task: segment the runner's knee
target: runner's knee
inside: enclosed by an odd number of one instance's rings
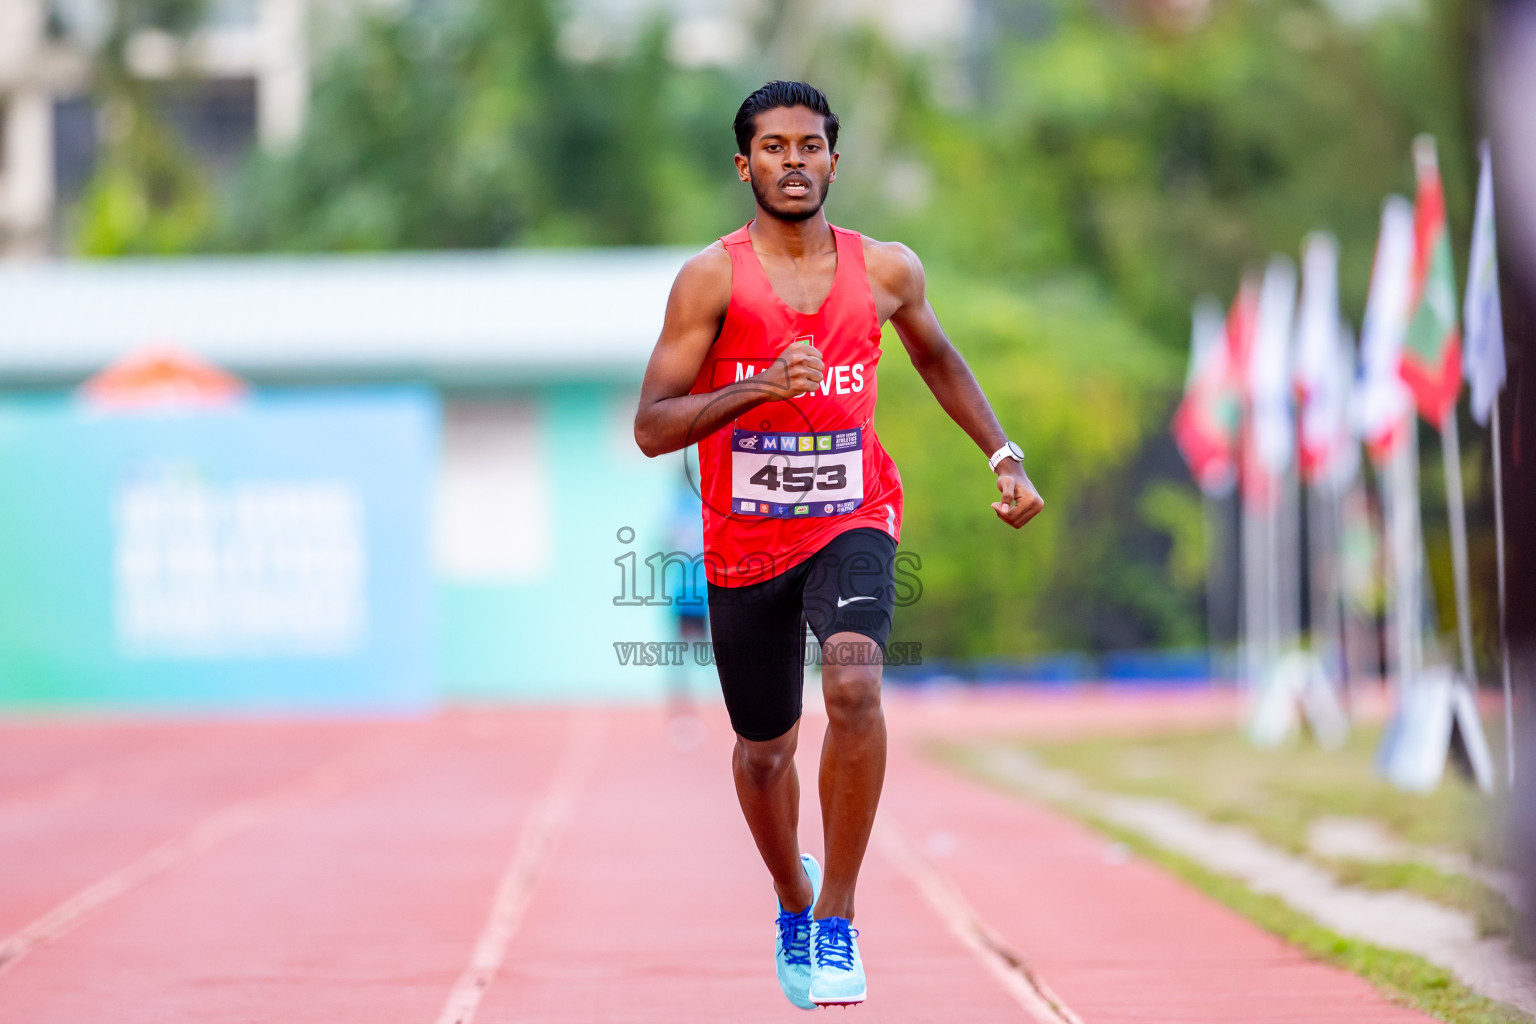
[[[829,667],[824,668],[823,690],[828,718],[832,725],[840,727],[860,727],[871,723],[878,715],[880,707],[880,665],[840,665],[834,670]]]
[[[737,762],[750,782],[757,786],[767,786],[778,780],[793,764],[796,745],[791,734],[776,739],[762,742],[753,741],[738,737],[737,744]]]

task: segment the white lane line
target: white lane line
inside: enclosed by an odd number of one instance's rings
[[[953,881],[924,857],[895,824],[887,811],[881,810],[872,835],[880,851],[918,890],[931,909],[946,923],[952,932],[982,963],[989,972],[1037,1024],[1082,1024],[1081,1019],[1034,974],[1022,957],[980,918]]]
[[[562,759],[545,793],[529,812],[512,855],[498,883],[487,918],[467,966],[450,991],[436,1024],[471,1024],[484,995],[492,984],[548,863],[550,854],[569,822],[583,786],[598,756],[605,727],[604,719],[590,712],[572,712],[569,736]]]
[[[182,833],[81,890],[0,942],[0,975],[8,971],[28,953],[60,938],[95,911],[221,842],[266,823],[305,804],[335,796],[359,782],[397,756],[404,744],[398,738],[370,741],[320,765],[296,781],[263,795],[236,802],[209,815]]]

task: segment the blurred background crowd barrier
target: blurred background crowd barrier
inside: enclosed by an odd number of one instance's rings
[[[1517,210],[1522,153],[1501,154],[1529,111],[1483,87],[1502,66],[1518,97],[1524,63],[1489,46],[1517,47],[1520,5],[1495,10],[1479,0],[828,0],[9,0],[0,7],[0,575],[0,696],[5,702],[410,708],[446,698],[656,697],[667,687],[668,667],[619,665],[614,644],[673,640],[682,459],[643,460],[629,437],[635,392],[674,273],[686,255],[749,218],[751,197],[731,172],[731,118],[743,95],[771,76],[819,83],[844,121],[831,220],[910,245],[925,259],[933,304],[1017,439],[1051,510],[1019,538],[988,527],[989,477],[889,337],[878,430],[902,469],[909,505],[903,547],[920,557],[921,597],[898,610],[895,638],[921,643],[925,663],[892,675],[997,682],[1081,677],[1238,679],[1234,644],[1255,597],[1239,597],[1240,532],[1188,477],[1168,425],[1179,403],[1193,296],[1234,294],[1246,274],[1261,305],[1269,256],[1323,231],[1338,321],[1362,322],[1385,195],[1414,193],[1413,139],[1435,138],[1454,281],[1466,281],[1481,140],[1492,133],[1500,217]],[[1337,529],[1342,619],[1360,680],[1389,674],[1378,499],[1368,492],[1302,530]],[[1467,421],[1460,433],[1474,677],[1500,679],[1490,440]],[[1530,548],[1514,510],[1530,500],[1530,417],[1518,417],[1527,289],[1506,287],[1510,385],[1504,393],[1511,627],[1528,606]],[[1426,429],[1421,480],[1426,637],[1459,651],[1449,508],[1439,444]],[[1307,593],[1297,549],[1281,635],[1299,637],[1329,600]],[[98,386],[161,365],[151,402],[102,403]],[[1291,402],[1290,375],[1268,375],[1272,401]]]

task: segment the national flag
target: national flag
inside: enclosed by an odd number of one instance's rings
[[[1278,478],[1291,466],[1295,447],[1291,347],[1296,301],[1296,272],[1291,260],[1275,255],[1267,265],[1260,291],[1252,352],[1245,370],[1252,420],[1253,453],[1258,469],[1272,478]]]
[[[1234,388],[1238,392],[1240,404],[1245,394],[1247,366],[1252,354],[1257,321],[1260,289],[1259,281],[1253,274],[1245,275],[1228,314],[1225,331],[1226,346]]]
[[[1335,378],[1341,388],[1338,427],[1341,447],[1335,454],[1328,471],[1329,478],[1339,486],[1347,486],[1357,478],[1361,462],[1361,446],[1354,426],[1356,421],[1356,386],[1357,348],[1353,332],[1347,321],[1341,318],[1339,325]]]
[[[1337,274],[1338,258],[1337,242],[1327,234],[1314,234],[1308,238],[1303,256],[1301,297],[1296,338],[1296,384],[1301,403],[1300,458],[1303,474],[1310,484],[1331,478],[1342,467],[1355,440],[1347,422],[1347,398],[1353,375],[1348,363],[1341,363],[1342,346]]]
[[[1446,223],[1445,204],[1433,138],[1422,134],[1413,143],[1417,188],[1414,217],[1414,242],[1410,292],[1408,329],[1404,341],[1401,374],[1411,390],[1420,415],[1438,428],[1454,407],[1461,385],[1461,340],[1455,300],[1454,266]]]
[[[1464,310],[1465,341],[1464,368],[1470,390],[1470,405],[1474,419],[1481,425],[1487,425],[1493,403],[1505,380],[1506,370],[1501,304],[1499,294],[1490,151],[1485,141],[1481,148],[1481,167],[1476,204]]]
[[[1358,432],[1377,465],[1386,462],[1404,437],[1411,411],[1409,393],[1400,373],[1413,257],[1413,211],[1407,200],[1400,196],[1390,196],[1384,203],[1361,339],[1361,370],[1355,396]]]
[[[1227,356],[1229,361],[1231,386],[1238,412],[1237,472],[1244,502],[1267,501],[1269,490],[1266,474],[1258,464],[1255,454],[1248,382],[1248,374],[1255,347],[1261,290],[1261,279],[1255,274],[1246,274],[1228,314],[1225,335]]]
[[[1239,395],[1233,373],[1232,361],[1221,311],[1214,299],[1207,297],[1197,301],[1194,309],[1190,360],[1183,398],[1175,414],[1172,426],[1174,437],[1199,487],[1207,494],[1217,496],[1228,492],[1236,481],[1235,457],[1240,416]]]

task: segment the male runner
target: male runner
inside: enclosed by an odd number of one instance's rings
[[[865,976],[853,928],[855,886],[883,783],[887,738],[880,702],[881,667],[894,605],[893,561],[902,515],[901,478],[872,430],[882,325],[891,320],[912,362],[943,408],[988,457],[1001,495],[991,508],[1008,525],[1020,528],[1044,507],[1022,466],[1023,451],[1006,437],[969,368],[944,334],[926,297],[923,267],[911,250],[829,225],[822,208],[836,171],[838,122],[821,91],[803,83],[771,82],[745,99],[735,118],[736,168],[756,197],[755,219],[687,261],[673,284],[663,328],[645,374],[635,425],[636,441],[649,457],[698,443],[710,620],[720,681],[736,738],[732,767],[739,801],[779,900],[776,966],[783,993],[798,1007],[858,1003],[866,998]],[[798,844],[799,783],[794,764],[802,697],[804,623],[808,622],[822,645],[826,727],[819,779],[827,873]]]

